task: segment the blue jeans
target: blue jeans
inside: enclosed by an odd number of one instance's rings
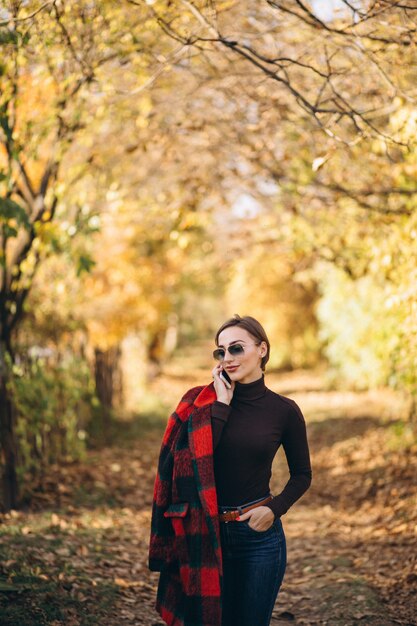
[[[222,615],[222,626],[269,626],[274,605],[284,576],[286,565],[286,542],[281,520],[277,518],[269,529],[262,531],[253,530],[249,525],[249,520],[240,521],[220,522],[220,532],[223,562]],[[219,513],[237,509],[237,506],[227,506],[219,505]],[[261,499],[239,505],[243,507],[248,506],[266,498],[268,494]]]

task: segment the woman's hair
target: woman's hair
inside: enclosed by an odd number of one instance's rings
[[[252,335],[257,342],[265,342],[267,346],[267,352],[261,361],[261,367],[262,371],[265,371],[265,366],[269,359],[270,351],[270,342],[264,329],[260,323],[254,318],[250,316],[244,316],[242,317],[236,314],[231,318],[223,323],[216,333],[215,340],[216,345],[218,346],[218,339],[221,332],[225,329],[229,327],[237,326],[246,330],[251,335]]]

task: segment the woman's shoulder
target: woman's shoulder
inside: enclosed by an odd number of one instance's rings
[[[292,413],[297,415],[303,417],[302,412],[299,406],[293,399],[273,391],[268,388],[268,393],[272,401],[279,407],[287,409],[289,413]]]
[[[183,396],[182,395],[181,402],[182,402],[191,404],[197,397],[201,391],[205,388],[206,385],[199,385],[201,386],[196,386],[191,388],[187,390]]]

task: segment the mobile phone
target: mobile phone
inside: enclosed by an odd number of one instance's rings
[[[231,384],[232,382],[229,376],[225,370],[221,370],[219,375],[220,379],[224,382],[225,386],[229,389],[231,389]]]

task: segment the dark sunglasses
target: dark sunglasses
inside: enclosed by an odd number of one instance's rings
[[[234,344],[229,346],[225,349],[219,348],[213,351],[213,357],[217,360],[221,361],[225,358],[226,350],[227,350],[231,356],[238,356],[244,354],[244,347],[240,344]],[[261,343],[251,344],[252,345],[259,345]]]

